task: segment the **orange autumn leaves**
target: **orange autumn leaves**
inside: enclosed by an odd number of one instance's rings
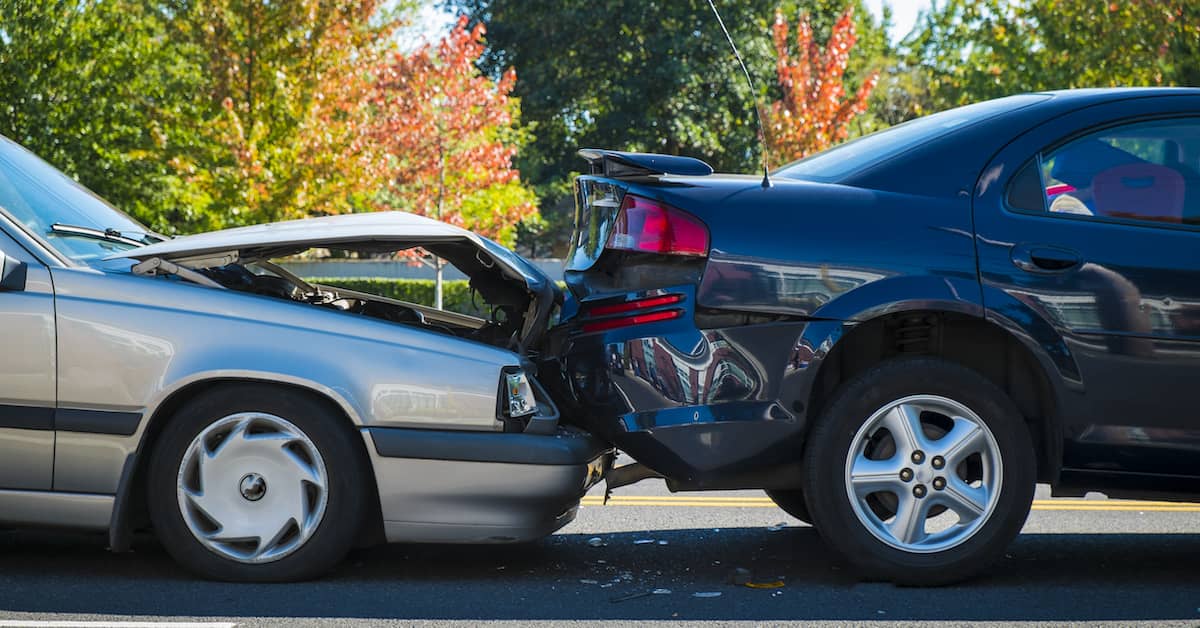
[[[310,30],[282,37],[275,31],[234,31],[248,21],[230,10],[208,22],[219,25],[200,42],[213,53],[214,97],[221,107],[209,130],[223,155],[215,168],[192,168],[184,174],[230,217],[224,225],[353,212],[397,209],[438,218],[510,244],[516,223],[536,215],[535,194],[521,182],[511,162],[521,141],[518,101],[510,97],[516,78],[512,70],[493,81],[474,66],[484,49],[482,24],[468,29],[465,17],[440,41],[406,52],[392,46],[400,21],[373,22],[381,7],[379,0],[340,0],[327,4],[311,0],[298,0],[272,13],[253,2],[255,25],[281,23],[304,25]]]
[[[808,15],[802,15],[797,26],[794,51],[790,46],[788,24],[782,13],[777,11],[772,31],[777,60],[777,78],[783,97],[767,108],[765,134],[769,150],[774,158],[784,162],[808,156],[847,139],[851,120],[867,110],[867,101],[878,80],[878,72],[871,73],[854,94],[847,96],[844,75],[857,38],[853,21],[853,10],[850,6],[833,26],[829,39],[823,50],[815,41]]]
[[[516,223],[536,215],[536,196],[521,184],[512,162],[520,142],[518,101],[510,97],[517,77],[511,68],[496,81],[479,73],[475,64],[484,51],[482,23],[468,30],[465,16],[437,46],[427,45],[412,53],[393,52],[377,70],[369,102],[375,113],[370,134],[390,172],[388,199],[398,207],[462,226],[502,241],[510,240]]]

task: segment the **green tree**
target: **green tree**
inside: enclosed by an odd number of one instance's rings
[[[199,112],[187,95],[201,89],[203,73],[165,41],[165,22],[152,5],[127,0],[6,0],[0,3],[0,132],[19,142],[155,229],[171,231],[174,224],[212,225],[211,216],[188,209],[189,187],[170,161],[197,148],[195,129]]]
[[[935,110],[1025,91],[1093,87],[1200,84],[1200,6],[1185,0],[1098,2],[1094,0],[951,0],[936,5],[923,16],[918,33],[905,43],[908,50],[904,65],[914,83],[913,94],[922,86],[927,87],[927,98],[915,107]]]
[[[190,63],[202,69],[206,84],[194,96],[201,111],[199,130],[207,150],[174,160],[195,191],[192,203],[222,217],[227,226],[369,208],[369,199],[385,185],[387,172],[369,137],[371,72],[391,43],[390,34],[400,25],[400,14],[379,0],[290,0],[284,3],[255,0],[166,0],[163,4],[170,44],[190,55]]]

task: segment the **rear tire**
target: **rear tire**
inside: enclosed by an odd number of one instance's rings
[[[865,576],[906,585],[929,586],[955,582],[975,574],[997,559],[1020,531],[1030,509],[1036,481],[1033,445],[1021,415],[1005,393],[979,374],[960,365],[936,358],[915,357],[890,360],[867,370],[840,387],[817,420],[806,446],[804,488],[815,526],[830,546]]]
[[[336,411],[300,392],[262,385],[241,384],[218,387],[196,398],[171,418],[151,452],[147,490],[148,506],[156,535],[169,553],[185,567],[206,578],[229,581],[276,582],[310,579],[328,571],[344,557],[361,531],[367,507],[368,465],[355,433]]]
[[[767,496],[781,509],[789,515],[802,522],[811,525],[812,519],[807,507],[803,490],[799,489],[790,489],[788,490],[765,490]]]

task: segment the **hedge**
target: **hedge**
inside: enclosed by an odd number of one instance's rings
[[[373,278],[305,278],[313,283],[343,288],[428,306],[434,306],[435,281],[421,279]],[[478,308],[473,305],[471,291],[466,280],[443,280],[443,305],[446,310],[483,317],[488,316],[483,299],[476,295],[474,301]]]

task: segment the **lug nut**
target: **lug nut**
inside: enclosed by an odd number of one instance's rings
[[[920,464],[925,460],[925,455],[922,451],[918,450],[912,453],[911,458],[912,462],[916,464]]]
[[[918,498],[922,498],[926,495],[927,489],[923,484],[918,484],[913,487],[913,495]]]
[[[931,463],[934,469],[942,469],[945,465],[945,461],[943,457],[939,456],[934,456],[931,461]]]
[[[933,480],[932,485],[934,489],[939,491],[944,489],[946,485],[946,480],[942,477],[937,477]]]
[[[901,480],[905,482],[908,482],[912,480],[914,476],[914,472],[909,468],[905,468],[901,470],[899,475]]]

